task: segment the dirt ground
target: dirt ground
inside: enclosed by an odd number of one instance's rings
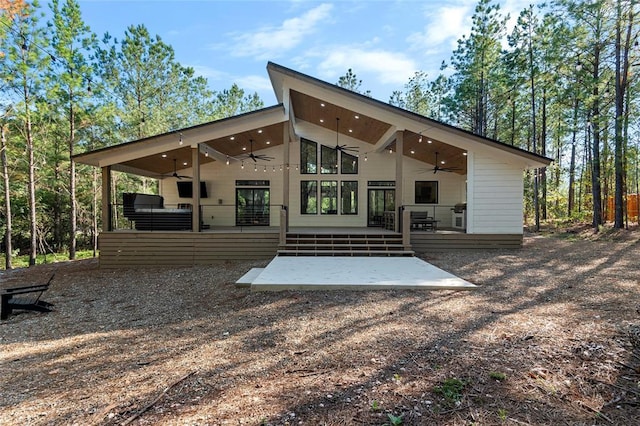
[[[581,229],[544,236],[526,235],[522,250],[470,251],[431,253],[424,259],[481,287],[473,291],[345,291],[254,293],[232,284],[251,267],[264,266],[266,262],[230,262],[209,267],[100,270],[96,260],[60,263],[1,273],[3,287],[42,282],[55,270],[55,280],[43,299],[56,304],[52,313],[18,312],[0,323],[0,424],[13,425],[297,425],[494,425],[547,425],[640,424],[640,353],[628,331],[640,322],[638,311],[640,274],[640,231],[605,232],[594,238]]]

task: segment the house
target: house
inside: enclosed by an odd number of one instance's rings
[[[523,170],[549,166],[551,159],[456,128],[344,89],[270,62],[267,70],[279,104],[265,109],[73,156],[74,161],[102,168],[102,231],[100,237],[101,265],[109,266],[162,263],[195,264],[227,259],[270,258],[287,243],[288,233],[318,233],[321,229],[401,234],[403,247],[417,251],[439,248],[521,246],[523,230]],[[112,199],[112,171],[121,171],[158,179],[160,197],[125,195]],[[411,211],[424,220],[412,223]],[[425,217],[429,226],[423,227]]]

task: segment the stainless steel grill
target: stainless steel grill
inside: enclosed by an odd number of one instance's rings
[[[457,203],[453,208],[454,213],[463,213],[466,209],[466,203]]]
[[[452,214],[451,225],[453,228],[462,230],[466,229],[466,203],[458,203],[451,208]]]

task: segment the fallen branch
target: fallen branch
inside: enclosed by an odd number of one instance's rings
[[[614,383],[610,383],[595,379],[591,378],[593,379],[589,379],[589,380],[606,385],[634,394],[638,396],[640,396],[640,392],[634,389],[622,386]]]
[[[581,401],[578,401],[579,405],[586,408],[590,410],[598,416],[601,417],[606,420],[610,423],[614,423],[611,419],[600,411],[596,409],[593,408],[587,404]]]
[[[129,424],[139,417],[157,403],[167,392],[180,383],[185,380],[192,375],[196,373],[193,371],[180,378],[171,384],[160,393],[155,399],[131,416],[125,420],[122,424],[122,426],[125,426]]]
[[[118,404],[117,403],[113,403],[108,406],[95,416],[93,421],[92,422],[93,425],[98,424],[104,419],[104,417],[108,415],[110,411],[116,408],[117,408]]]

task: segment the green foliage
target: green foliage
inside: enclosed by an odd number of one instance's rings
[[[460,401],[462,398],[462,392],[466,386],[465,382],[459,379],[455,378],[450,378],[444,380],[440,385],[435,387],[434,390],[435,393],[440,395],[444,398],[446,402],[453,404]]]
[[[0,215],[0,226],[6,226],[5,216],[10,215],[13,220],[11,227],[13,247],[22,252],[32,248],[34,264],[43,260],[35,254],[36,248],[44,252],[73,250],[76,236],[79,248],[92,247],[94,230],[99,228],[101,182],[99,169],[73,165],[70,155],[262,108],[263,102],[256,93],[248,94],[235,84],[218,94],[209,89],[207,80],[176,61],[173,48],[158,37],[152,36],[144,25],[130,26],[118,40],[107,33],[100,42],[83,20],[78,0],[51,0],[50,22],[42,23],[43,10],[37,2],[24,5],[12,20],[5,19],[0,27],[0,85],[3,91],[2,125],[5,130],[10,210]],[[114,173],[114,196],[125,190],[157,191],[157,183],[150,179]]]
[[[356,75],[350,67],[345,74],[338,79],[337,86],[350,90],[354,92],[363,94],[367,96],[371,95],[369,90],[365,91],[361,89],[362,84],[362,80],[358,79]]]
[[[36,264],[50,264],[59,262],[68,261],[68,252],[53,253],[49,252],[50,253],[38,253],[36,260]],[[14,268],[23,268],[29,266],[29,255],[19,255],[15,254],[12,258]],[[93,257],[93,251],[89,250],[85,250],[76,252],[76,260],[88,259]],[[1,263],[0,269],[4,269],[4,263]],[[3,258],[5,255],[3,252],[2,254]]]
[[[507,420],[507,416],[508,414],[507,410],[500,408],[502,409],[498,409],[498,415],[499,419],[503,422]]]
[[[489,373],[489,377],[494,380],[501,381],[507,380],[506,379],[506,374],[501,372],[495,372],[493,371]]]
[[[380,403],[376,400],[373,400],[371,404],[371,410],[374,412],[380,411],[381,409]]]
[[[388,413],[387,416],[389,418],[390,424],[391,426],[395,426],[402,425],[403,423],[403,417],[401,416],[396,416],[392,414]]]

